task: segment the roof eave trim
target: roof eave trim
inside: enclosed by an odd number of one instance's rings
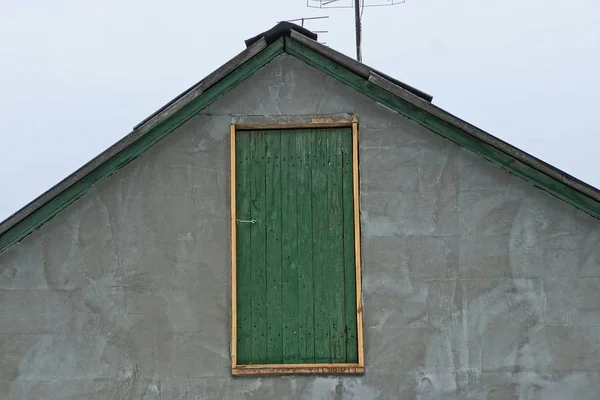
[[[317,52],[332,61],[353,72],[366,80],[368,80],[371,73],[376,72],[390,81],[403,88],[418,97],[427,102],[431,102],[434,97],[426,93],[409,85],[399,81],[376,70],[347,56],[293,30],[292,29],[290,37],[294,40]]]
[[[517,161],[521,162],[578,191],[588,196],[596,201],[600,202],[600,191],[565,172],[523,151],[469,123],[442,109],[415,96],[411,93],[380,76],[373,72],[368,81],[376,85],[423,110],[445,122],[465,132],[471,136],[503,152],[512,157]]]
[[[268,46],[264,40],[258,41],[184,93],[171,102],[159,112],[155,113],[122,139],[21,209],[0,223],[0,253],[14,243],[21,240],[91,189],[95,185],[127,164],[201,110],[276,57],[284,51],[284,43],[282,38]]]
[[[407,90],[371,71],[366,80],[354,71],[340,64],[331,54],[336,52],[318,43],[306,46],[307,39],[299,40],[293,35],[286,39],[286,51],[294,56],[363,94],[436,133],[448,139],[529,182],[541,189],[594,217],[600,220],[600,191],[582,182],[560,170],[506,143],[484,131],[459,119]]]
[[[0,224],[0,253],[32,232],[91,189],[95,185],[127,164],[194,115],[259,69],[284,51],[329,75],[348,86],[446,138],[500,166],[594,217],[600,219],[600,191],[524,152],[432,105],[426,97],[404,84],[381,75],[376,71],[292,30],[289,37],[281,38],[269,46],[263,39],[257,42],[142,122],[128,135]]]
[[[199,82],[180,94],[175,98],[138,124],[133,129],[134,131],[139,130],[146,131],[150,129],[155,125],[173,114],[185,105],[200,95],[235,69],[253,57],[268,46],[265,38],[255,42],[245,50],[241,52],[225,64],[214,71]]]

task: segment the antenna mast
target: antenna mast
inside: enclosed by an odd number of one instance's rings
[[[307,0],[307,7],[314,8],[354,8],[356,40],[356,57],[357,61],[362,62],[362,15],[365,7],[372,7],[391,6],[405,3],[406,0]]]
[[[355,0],[355,21],[356,43],[356,56],[358,62],[362,62],[362,54],[361,52],[362,36],[361,15],[360,10],[360,0]]]

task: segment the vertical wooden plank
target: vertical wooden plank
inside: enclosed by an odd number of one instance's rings
[[[331,362],[329,322],[329,294],[327,288],[327,260],[328,236],[327,189],[326,160],[327,143],[326,136],[322,130],[310,130],[313,136],[312,161],[312,169],[311,173],[312,185],[311,189],[313,230],[312,229],[313,251],[313,268],[314,297],[315,303],[314,307],[315,333],[315,363],[327,363]]]
[[[298,323],[299,317],[298,306],[298,271],[297,224],[296,197],[298,160],[295,145],[296,129],[282,133],[282,169],[283,236],[285,244],[285,250],[283,260],[283,284],[284,294],[283,299],[284,305],[283,332],[284,336],[283,341],[284,350],[283,355],[284,363],[299,363],[298,340]]]
[[[232,228],[236,233],[235,255],[236,271],[236,293],[231,295],[236,297],[236,315],[235,323],[237,327],[236,363],[242,365],[251,363],[252,337],[252,318],[251,263],[251,224],[245,223],[236,223],[237,218],[243,221],[252,220],[252,214],[250,205],[251,195],[250,191],[252,162],[250,148],[251,132],[235,132],[236,169],[235,174],[235,215],[232,222]]]
[[[299,359],[301,363],[315,363],[314,322],[313,267],[312,219],[311,188],[311,167],[313,151],[312,141],[314,137],[309,129],[298,130],[296,137],[296,151],[298,155],[296,196],[297,204],[297,221],[298,271],[299,330],[298,335]]]
[[[256,131],[251,134],[250,146],[252,161],[251,192],[251,203],[252,219],[257,222],[250,224],[251,238],[251,293],[252,303],[252,353],[251,357],[252,363],[257,364],[265,363],[267,354],[266,293],[266,232],[265,209],[265,131]]]
[[[357,329],[356,318],[357,314],[356,303],[356,271],[354,241],[354,210],[353,167],[352,136],[352,129],[344,129],[342,136],[342,159],[343,167],[342,171],[343,197],[343,248],[344,252],[343,261],[344,265],[345,297],[345,316],[347,363],[358,363],[357,334]]]
[[[358,359],[359,366],[364,366],[363,328],[362,323],[362,303],[361,258],[360,225],[359,181],[358,148],[358,122],[356,116],[353,116],[352,134],[353,142],[353,185],[354,195],[353,197],[354,203],[355,257],[356,273],[356,299],[357,321]]]
[[[327,176],[327,205],[326,209],[328,214],[328,236],[326,256],[328,260],[325,266],[327,270],[327,279],[329,307],[329,333],[331,349],[331,363],[346,363],[346,347],[345,316],[344,299],[345,301],[343,257],[343,218],[342,185],[341,128],[331,128],[324,131],[327,137],[327,162],[326,166]]]
[[[231,256],[231,333],[231,352],[232,368],[237,365],[237,280],[236,252],[237,244],[236,221],[236,168],[237,170],[236,159],[235,130],[235,125],[231,123],[230,128],[230,214]]]
[[[281,131],[266,131],[266,151],[265,155],[266,169],[266,248],[267,260],[266,275],[267,297],[266,315],[267,327],[267,363],[284,363],[283,357],[282,334],[283,303],[282,290],[282,209],[282,180],[280,163],[281,149]]]

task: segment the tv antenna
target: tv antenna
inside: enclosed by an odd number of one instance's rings
[[[335,8],[339,9],[346,8],[354,8],[355,20],[356,44],[356,57],[358,62],[362,62],[362,51],[361,47],[362,39],[362,25],[361,21],[364,8],[388,6],[392,6],[405,3],[406,0],[307,0],[307,6],[311,8],[318,8],[322,9],[327,8]]]
[[[305,21],[310,21],[323,19],[327,19],[330,17],[328,16],[317,16],[315,17],[307,17],[299,18],[288,20],[285,21],[290,22],[300,22],[301,27],[305,27]],[[310,31],[314,33],[320,34],[324,34],[328,33],[328,30],[315,30],[311,29]],[[326,44],[326,42],[325,42],[321,42],[319,43]]]

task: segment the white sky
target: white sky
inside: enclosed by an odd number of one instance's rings
[[[156,0],[0,0],[0,221],[9,216],[128,133],[134,125],[244,49],[244,40],[272,27],[279,20],[329,14],[330,19],[307,23],[306,28],[331,32],[319,37],[333,48],[354,57],[353,11],[307,9],[305,0],[220,1]],[[600,0],[407,0],[406,4],[382,8],[367,8],[364,13],[364,62],[434,96],[434,104],[595,186],[600,188],[600,169],[598,160],[600,115]]]

